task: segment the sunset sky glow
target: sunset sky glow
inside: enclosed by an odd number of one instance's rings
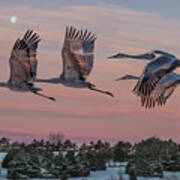
[[[173,53],[180,58],[180,16],[178,15],[180,4],[179,0],[174,0],[174,4],[170,1],[157,0],[155,8],[152,4],[156,1],[150,1],[145,4],[140,0],[133,0],[134,4],[129,1],[119,0],[117,4],[107,0],[97,1],[85,1],[79,0],[75,1],[53,0],[52,1],[44,0],[43,4],[38,0],[33,0],[29,1],[23,0],[8,0],[5,2],[0,2],[0,69],[0,81],[7,81],[9,77],[9,63],[8,61],[12,47],[16,39],[22,36],[27,29],[32,29],[41,35],[42,40],[38,50],[38,77],[45,78],[56,77],[60,75],[62,69],[61,50],[63,44],[65,27],[68,25],[72,25],[78,28],[88,29],[94,32],[98,38],[96,42],[95,53],[95,61],[94,68],[88,80],[97,85],[99,88],[108,90],[113,92],[115,96],[113,99],[104,95],[84,89],[74,89],[58,85],[37,83],[37,87],[42,87],[46,94],[56,97],[57,101],[56,103],[48,101],[42,98],[29,93],[19,93],[10,91],[1,87],[0,100],[0,132],[14,132],[46,135],[50,132],[63,132],[66,136],[104,138],[112,138],[124,140],[137,141],[155,135],[161,138],[166,139],[171,138],[180,142],[180,114],[179,110],[180,104],[180,89],[178,88],[169,100],[165,107],[148,110],[140,107],[140,102],[138,98],[132,94],[132,89],[137,81],[128,81],[116,82],[115,79],[126,74],[140,75],[147,62],[139,60],[123,59],[125,60],[108,60],[107,57],[119,52],[124,52],[133,54],[146,52],[153,49],[160,49]],[[11,16],[18,16],[18,21],[14,24],[10,23]],[[161,2],[164,2],[164,7],[168,11],[162,10]]]

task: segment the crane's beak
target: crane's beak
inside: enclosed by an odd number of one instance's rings
[[[118,54],[108,57],[108,59],[119,58],[123,58],[127,57],[127,55],[122,53],[118,53]]]
[[[117,55],[114,55],[109,57],[107,58],[109,59],[117,58]]]
[[[115,79],[115,81],[118,81],[126,79],[122,77],[120,78]]]

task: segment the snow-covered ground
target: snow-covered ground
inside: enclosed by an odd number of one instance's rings
[[[122,172],[125,180],[129,180],[128,175],[126,174],[124,174],[125,168],[121,166],[119,167],[109,168],[108,167],[106,171],[101,171],[91,172],[90,177],[82,178],[71,178],[68,180],[112,180],[113,177],[113,180],[119,180],[118,177],[119,172]],[[6,178],[7,172],[7,170],[2,168],[1,169],[1,164],[3,160],[7,153],[0,153],[0,180],[9,180]],[[180,180],[180,172],[175,173],[169,172],[164,172],[164,177],[169,177],[168,180]],[[138,180],[164,180],[165,178],[164,179],[160,178],[150,178],[138,177]],[[40,179],[36,178],[32,180],[60,180],[58,179]],[[176,176],[176,179],[173,179],[170,177],[175,176]],[[121,164],[119,165],[123,165],[125,164]]]
[[[3,160],[7,153],[5,152],[1,152],[0,155],[0,180],[8,180],[5,178],[7,174],[7,170],[2,168],[1,165]]]
[[[6,152],[1,152],[0,155],[0,166],[1,168],[1,164],[4,158],[7,154]]]
[[[124,170],[121,168],[107,168],[107,170],[105,171],[101,171],[91,172],[91,173],[90,177],[87,177],[82,179],[82,177],[80,178],[71,178],[68,180],[112,180],[112,176],[113,178],[113,180],[119,180],[119,175],[118,177],[119,171]],[[168,180],[180,180],[180,172],[178,173],[165,172],[164,175],[164,179],[162,178],[150,178],[138,177],[138,180],[165,180],[165,178],[168,178]],[[129,180],[129,176],[127,174],[123,174],[123,176],[124,180]],[[176,179],[171,179],[173,178],[170,178],[174,176],[176,176]],[[35,180],[43,180],[41,179],[32,179]],[[53,180],[51,179],[45,179],[48,180]],[[52,179],[55,180],[60,180],[58,179]]]

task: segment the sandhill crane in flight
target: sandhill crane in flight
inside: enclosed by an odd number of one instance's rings
[[[55,98],[47,96],[38,92],[42,90],[43,89],[35,87],[32,82],[32,79],[36,77],[36,67],[37,65],[36,52],[38,45],[38,44],[41,40],[38,35],[31,30],[27,30],[23,38],[21,39],[17,39],[12,50],[11,55],[9,60],[10,66],[10,76],[9,80],[5,83],[1,82],[0,87],[6,87],[10,89],[11,90],[21,92],[32,92],[33,94],[41,96],[49,99],[55,101]]]
[[[90,32],[89,33],[86,29],[85,31],[79,30],[71,26],[66,28],[65,38],[64,43],[61,54],[62,54],[63,65],[63,69],[62,73],[60,77],[48,79],[35,79],[36,82],[55,83],[60,83],[66,86],[72,87],[75,88],[88,88],[88,89],[109,95],[113,97],[113,94],[110,92],[102,90],[95,88],[95,85],[87,81],[86,80],[87,76],[89,75],[91,71],[93,66],[94,52],[94,48],[95,44],[96,36]]]
[[[141,105],[145,107],[146,108],[153,108],[157,105],[160,106],[165,105],[168,99],[173,93],[175,89],[180,83],[180,75],[172,72],[173,73],[168,74],[168,75],[161,79],[157,85],[151,93],[150,95],[144,96],[140,96],[141,100]],[[138,80],[140,77],[132,75],[125,75],[122,77],[117,79],[117,81],[122,80]]]
[[[167,52],[160,50],[154,50],[147,52],[147,53],[135,55],[126,54],[122,53],[119,53],[115,55],[108,57],[108,59],[119,58],[125,58],[140,59],[152,61],[153,60],[156,58],[157,58],[158,55],[164,55],[168,56],[175,57],[175,56]],[[116,79],[116,81],[123,80],[129,80],[136,79],[136,80],[140,78],[137,76],[126,74],[128,75],[125,75],[122,77]]]
[[[138,59],[147,59],[151,60],[145,67],[133,91],[137,96],[145,97],[149,96],[156,86],[161,79],[166,76],[178,67],[180,66],[180,60],[178,59],[173,55],[169,53],[163,51],[157,50],[155,50],[150,53],[148,53],[137,55],[129,55],[125,54],[125,56]],[[108,58],[116,57],[120,57],[120,55],[115,55]],[[156,57],[155,54],[160,54],[160,56]],[[152,58],[152,59],[150,58],[151,56]]]
[[[145,96],[141,96],[141,102],[142,106],[146,106],[144,107],[149,108],[155,107],[156,103],[159,105],[165,105],[165,104],[167,100],[173,93],[175,89],[179,84],[180,86],[180,75],[172,72],[172,73],[169,74],[161,79],[150,94],[150,95]]]
[[[172,68],[175,68],[175,66],[179,66],[178,64],[179,60],[175,58],[175,56],[169,53],[163,51],[157,50],[155,50],[144,54],[136,55],[130,55],[124,54],[120,57],[125,57],[139,59],[144,59],[151,60],[154,67],[155,68],[158,68],[158,66],[161,62],[164,59],[171,62],[167,62],[167,66],[170,64],[169,66],[173,66],[172,67],[168,67],[164,71],[160,69],[160,70],[159,74],[164,73],[164,76],[160,77],[158,83],[154,84],[154,88],[147,94],[139,93],[138,95],[140,96],[141,100],[141,105],[147,108],[151,108],[156,106],[156,104],[159,105],[165,105],[165,102],[166,104],[168,98],[172,95],[175,89],[180,83],[180,75],[172,72]],[[138,77],[139,76],[130,75],[126,75],[122,77],[115,80],[117,81],[122,80],[126,80],[135,79],[141,81],[142,76]],[[158,57],[155,56],[158,54],[162,55]],[[144,88],[142,92],[146,92]],[[169,70],[172,73],[168,73]],[[158,70],[154,72],[158,72]],[[155,62],[152,61],[153,59]],[[153,67],[151,64],[152,68],[153,68]]]
[[[163,55],[156,58],[152,61],[147,64],[144,69],[138,81],[133,90],[134,93],[139,96],[140,95],[147,96],[148,94],[148,97],[157,85],[161,79],[165,77],[172,72],[177,68],[180,67],[180,60],[173,56],[172,56]]]
[[[157,55],[161,55],[170,56],[174,57],[175,56],[167,52],[160,50],[154,50],[147,52],[147,53],[135,55],[132,55],[123,53],[119,53],[115,55],[108,57],[108,59],[111,59],[116,58],[114,59],[121,58],[128,58],[137,59],[148,60],[152,60],[158,57],[157,56]]]
[[[175,56],[167,52],[160,50],[154,50],[147,52],[147,53],[135,55],[132,55],[123,53],[119,53],[115,55],[108,57],[108,59],[119,58],[125,58],[140,59],[151,61],[158,57],[160,55],[164,55],[168,56],[175,57]],[[127,80],[136,79],[138,78],[139,80],[139,77],[132,75],[126,75],[120,78],[116,79],[116,81],[121,80]]]

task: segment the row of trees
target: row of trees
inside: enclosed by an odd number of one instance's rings
[[[91,142],[87,144],[85,143],[81,145],[78,145],[70,140],[71,139],[65,139],[64,135],[60,133],[51,133],[49,136],[48,140],[40,139],[42,140],[35,140],[37,139],[32,140],[32,142],[27,144],[23,142],[20,142],[16,141],[11,143],[10,139],[3,137],[0,140],[0,152],[4,151],[8,151],[12,149],[32,149],[36,150],[55,151],[79,151],[83,152],[92,151],[101,152],[106,160],[112,160],[120,162],[121,161],[127,161],[132,151],[132,144],[128,142],[119,141],[118,143],[113,146],[108,142],[104,142],[100,140],[96,141],[97,142],[91,141]]]
[[[11,174],[16,172],[17,162],[12,163],[17,151],[19,154],[19,150],[23,150],[23,152],[31,164],[35,164],[35,162],[31,162],[31,159],[39,159],[29,154],[37,154],[31,152],[37,152],[41,154],[43,151],[45,155],[51,153],[51,156],[45,159],[46,164],[51,164],[46,162],[46,159],[52,163],[57,161],[57,159],[50,158],[55,150],[59,152],[58,159],[58,163],[59,170],[55,171],[51,168],[52,172],[48,170],[52,175],[54,171],[56,175],[59,175],[62,168],[64,168],[63,172],[67,173],[69,176],[73,176],[73,168],[80,170],[79,175],[83,171],[87,176],[91,170],[102,170],[106,169],[106,164],[117,164],[114,162],[128,162],[126,169],[127,174],[133,174],[138,176],[155,177],[163,177],[163,170],[170,171],[180,171],[180,145],[171,140],[164,141],[156,137],[149,138],[133,145],[128,142],[119,141],[115,145],[111,145],[110,143],[99,140],[95,142],[91,141],[91,142],[87,144],[85,143],[79,146],[75,143],[71,142],[69,139],[65,139],[63,135],[58,133],[56,134],[50,134],[49,139],[45,141],[46,140],[34,140],[28,144],[18,142],[10,143],[9,139],[5,138],[0,138],[0,151],[9,151],[3,163],[3,167],[7,168],[11,167],[11,170],[9,170],[10,175]],[[24,157],[21,153],[20,157]],[[11,166],[9,166],[9,162],[11,162]]]
[[[10,139],[6,138],[7,137],[2,137],[0,140],[0,151],[8,151],[9,149],[16,148],[20,148],[20,147],[24,148],[24,147],[36,149],[49,150],[55,151],[64,150],[68,150],[72,149],[75,150],[76,148],[76,144],[71,142],[72,141],[68,139],[64,140],[64,135],[60,133],[50,133],[49,136],[48,140],[44,140],[44,139],[39,140],[33,139],[32,142],[27,144],[27,143],[15,141],[15,142],[10,143]]]

